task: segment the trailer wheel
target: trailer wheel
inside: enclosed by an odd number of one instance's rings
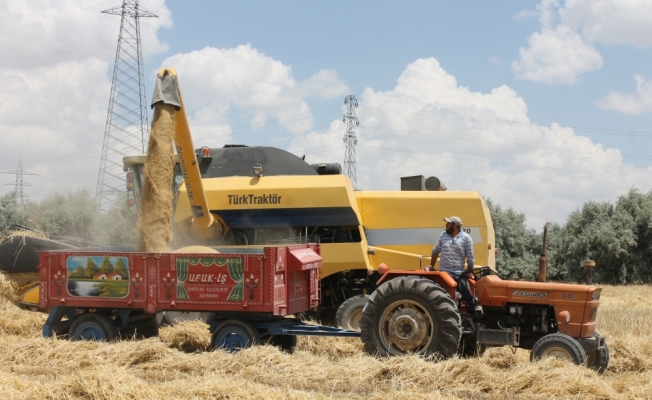
[[[284,352],[291,354],[293,353],[296,347],[297,343],[297,335],[270,335],[268,342],[270,344],[278,347]]]
[[[586,363],[587,367],[593,369],[601,374],[607,369],[610,359],[610,352],[606,342],[605,343],[604,349],[591,351],[585,354],[587,355]],[[599,335],[595,332],[594,337]]]
[[[362,317],[360,321],[361,337],[366,352],[383,356],[393,356],[409,354],[416,354],[424,356],[435,355],[446,358],[456,355],[461,337],[461,319],[454,302],[443,288],[430,280],[414,276],[396,278],[384,283],[372,294],[363,310]]]
[[[95,313],[88,313],[80,316],[75,319],[72,324],[69,335],[72,340],[84,340],[111,341],[118,337],[118,331],[116,325],[111,319],[104,315]]]
[[[545,336],[538,340],[533,346],[530,357],[530,361],[534,361],[539,360],[545,357],[553,357],[571,361],[577,365],[581,365],[586,363],[587,357],[585,351],[578,342],[568,335],[557,333],[553,333]]]
[[[232,353],[261,343],[261,339],[259,334],[253,326],[247,322],[238,320],[226,320],[219,325],[215,330],[213,334],[211,343],[212,349],[222,349]]]
[[[352,330],[361,330],[359,325],[362,315],[362,311],[369,297],[368,295],[362,294],[350,298],[341,304],[336,313],[336,321],[341,328]]]

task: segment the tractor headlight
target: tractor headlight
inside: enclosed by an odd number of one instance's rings
[[[571,318],[571,315],[569,311],[561,311],[559,314],[559,319],[557,320],[564,321],[567,323],[569,323]]]
[[[601,295],[601,291],[594,291],[592,297],[592,301],[597,301],[599,300]]]

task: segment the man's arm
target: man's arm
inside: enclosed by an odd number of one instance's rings
[[[473,241],[469,234],[466,235],[467,238],[465,247],[465,251],[467,260],[468,271],[472,271],[474,266],[474,256]]]
[[[436,244],[433,248],[431,256],[431,260],[430,267],[433,271],[436,262],[441,251],[441,246],[442,240],[441,235]]]

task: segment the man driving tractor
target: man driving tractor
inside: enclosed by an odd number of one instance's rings
[[[425,270],[433,270],[439,256],[441,253],[440,271],[445,272],[453,278],[457,283],[459,291],[466,305],[470,315],[482,314],[482,307],[479,305],[474,305],[474,299],[469,285],[468,278],[472,273],[474,262],[473,240],[466,232],[461,231],[462,221],[458,216],[452,216],[449,218],[444,218],[446,225],[446,229],[440,236],[436,244],[433,248],[430,266]],[[469,269],[465,271],[465,259]]]

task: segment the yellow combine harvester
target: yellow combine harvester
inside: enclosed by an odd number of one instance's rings
[[[495,237],[488,206],[476,192],[446,191],[436,178],[425,179],[421,176],[402,178],[402,191],[372,191],[354,190],[350,179],[342,174],[339,164],[308,164],[301,158],[278,148],[228,145],[223,148],[202,147],[189,152],[177,144],[177,164],[174,169],[172,190],[175,195],[175,247],[198,245],[220,246],[219,250],[229,252],[228,247],[259,247],[264,245],[315,242],[321,243],[323,261],[322,276],[322,306],[333,308],[344,302],[337,316],[343,326],[355,327],[366,294],[374,290],[378,266],[383,263],[394,269],[414,270],[429,265],[432,247],[445,227],[444,217],[456,215],[463,219],[466,231],[473,239],[477,265],[488,265],[495,269]],[[132,203],[138,207],[143,186],[144,155],[124,158],[128,187],[133,193]],[[196,234],[191,221],[206,217],[208,212],[217,220],[219,235]],[[185,138],[184,146],[192,143],[187,125],[178,123],[175,138]],[[173,94],[169,104],[180,104],[176,119],[186,120],[180,94],[177,100]],[[201,177],[190,176],[184,171],[191,165],[198,165]]]

